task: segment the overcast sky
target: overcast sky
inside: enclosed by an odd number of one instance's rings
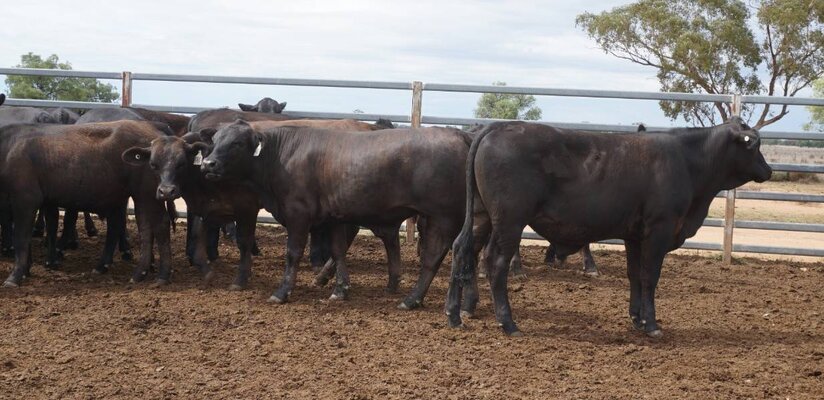
[[[574,23],[575,16],[585,11],[599,12],[624,4],[627,0],[533,1],[350,1],[232,1],[226,0],[168,1],[21,1],[3,0],[0,24],[0,67],[17,65],[20,55],[30,51],[44,56],[55,53],[79,70],[197,74],[330,79],[486,84],[501,80],[515,86],[658,91],[655,70],[605,55]],[[379,114],[409,114],[411,99],[409,91],[310,88],[245,85],[135,82],[132,102],[142,104],[202,106],[234,106],[238,102],[253,103],[264,95],[289,103],[286,110],[350,112],[356,109]],[[672,124],[653,101],[614,100],[537,97],[546,121],[624,124],[639,122],[663,126]],[[479,94],[424,92],[424,116],[471,117]],[[769,130],[798,130],[809,118],[804,107],[792,107],[790,114]]]

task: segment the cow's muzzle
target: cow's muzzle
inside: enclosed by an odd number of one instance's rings
[[[201,171],[207,179],[212,180],[217,180],[221,178],[223,174],[222,167],[217,161],[212,159],[207,158],[203,160],[201,167]]]
[[[165,201],[170,200],[174,200],[180,196],[179,190],[178,190],[177,186],[171,185],[162,185],[162,184],[158,186],[156,194],[157,199]]]

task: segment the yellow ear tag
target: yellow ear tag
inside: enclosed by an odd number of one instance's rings
[[[203,156],[201,150],[199,150],[194,159],[193,165],[198,166],[202,165]]]
[[[262,142],[259,142],[259,143],[255,150],[253,155],[254,157],[258,157],[260,154],[262,150]]]

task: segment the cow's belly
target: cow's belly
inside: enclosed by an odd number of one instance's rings
[[[581,245],[600,240],[615,238],[623,238],[631,228],[632,224],[631,212],[625,208],[605,207],[585,201],[567,205],[555,205],[551,207],[544,207],[529,224],[539,234],[551,241]]]

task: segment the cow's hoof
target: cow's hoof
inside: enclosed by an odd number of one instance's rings
[[[462,321],[462,320],[461,316],[462,312],[457,315],[451,314],[448,310],[447,313],[448,324],[450,328],[463,328],[465,327]]]
[[[92,274],[99,275],[101,275],[107,273],[109,270],[109,266],[105,265],[102,265],[98,266],[92,270]]]
[[[61,263],[58,261],[54,262],[48,262],[45,264],[45,268],[52,271],[59,270],[61,266]]]
[[[407,298],[400,303],[397,308],[401,310],[411,310],[415,309],[420,308],[423,306],[422,301],[418,300]]]
[[[463,319],[470,319],[474,318],[474,312],[466,310],[461,310],[460,313],[460,317]]]
[[[152,283],[151,287],[153,288],[157,288],[168,285],[171,282],[167,279],[156,279],[154,283]]]
[[[521,272],[513,274],[513,279],[517,281],[523,281],[527,280],[527,274],[523,272]]]
[[[213,270],[210,270],[203,275],[202,279],[204,283],[208,283],[209,282],[214,278],[215,274]]]
[[[18,282],[14,282],[13,280],[5,280],[2,286],[4,287],[11,288],[17,288],[20,286]]]
[[[384,290],[385,293],[390,294],[397,294],[399,290],[399,289],[398,285],[388,285]]]
[[[348,291],[340,289],[336,289],[329,298],[330,301],[343,301],[348,299]]]
[[[121,260],[126,261],[132,261],[134,258],[134,256],[132,252],[130,251],[126,251],[121,253]]]
[[[524,335],[521,331],[517,330],[514,331],[505,333],[510,337],[523,337]]]
[[[87,230],[87,236],[89,237],[93,237],[98,236],[99,233],[98,230],[94,229],[92,230]]]
[[[663,334],[662,330],[658,329],[644,333],[649,337],[655,339],[659,339],[663,338]]]
[[[32,231],[32,237],[35,238],[43,237],[44,235],[44,231],[42,230],[37,230],[37,229]]]
[[[329,277],[322,276],[319,275],[314,279],[313,283],[315,286],[322,287],[326,286],[330,280]]]
[[[597,271],[583,271],[582,273],[584,276],[594,278],[600,276],[599,272]]]
[[[286,303],[286,299],[282,299],[276,296],[276,295],[272,295],[268,298],[267,302],[269,303],[280,304],[284,304]]]
[[[245,289],[245,285],[241,285],[236,283],[234,283],[230,285],[228,289],[230,291],[241,291]]]

